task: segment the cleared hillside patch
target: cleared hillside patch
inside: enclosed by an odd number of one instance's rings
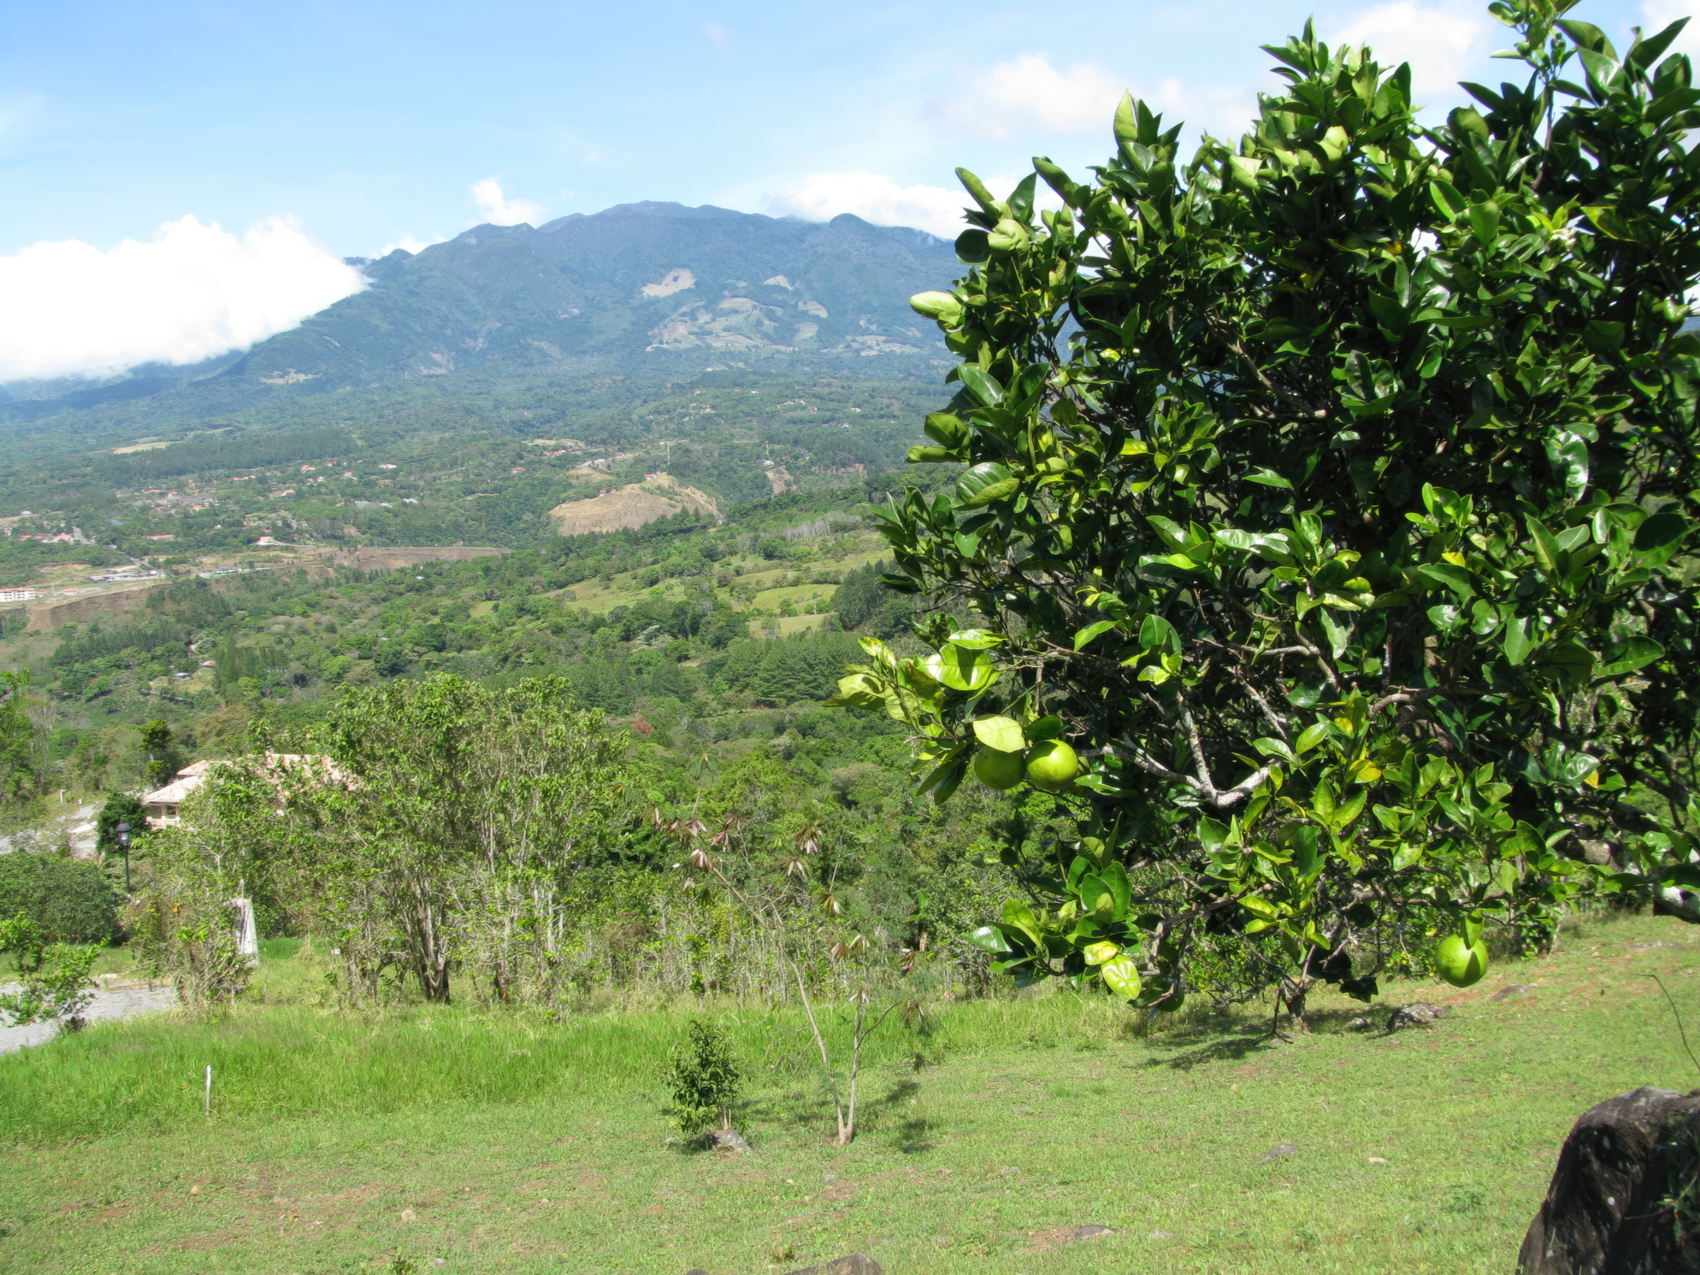
[[[627,484],[584,499],[563,502],[550,509],[548,516],[560,535],[577,535],[637,528],[664,517],[687,511],[719,517],[718,507],[708,495],[697,488],[679,483],[667,474],[657,473],[638,483]]]

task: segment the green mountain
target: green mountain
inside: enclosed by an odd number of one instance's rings
[[[671,203],[640,203],[530,226],[479,226],[413,255],[401,250],[361,264],[372,285],[243,353],[188,369],[150,368],[54,397],[16,394],[0,404],[0,417],[31,434],[57,418],[56,433],[85,437],[111,429],[167,433],[234,413],[263,412],[269,425],[320,423],[324,412],[308,402],[329,392],[427,389],[431,397],[486,394],[495,381],[590,380],[611,375],[664,382],[751,362],[804,374],[816,369],[883,381],[934,375],[944,354],[934,331],[905,304],[913,292],[947,285],[961,270],[948,243],[915,230],[876,227],[847,214],[823,225]]]

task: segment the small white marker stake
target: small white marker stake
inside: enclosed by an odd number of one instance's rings
[[[210,1118],[210,1105],[213,1081],[213,1069],[211,1065],[206,1065],[205,1072],[204,1115]]]

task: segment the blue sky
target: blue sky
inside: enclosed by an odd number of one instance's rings
[[[643,198],[821,218],[844,211],[948,234],[959,198],[950,172],[961,163],[990,178],[1013,179],[1036,152],[1082,170],[1109,152],[1109,115],[1123,87],[1213,131],[1228,132],[1272,82],[1259,44],[1282,39],[1312,13],[1324,35],[1370,40],[1386,60],[1411,59],[1421,96],[1439,110],[1456,102],[1456,78],[1499,78],[1487,55],[1506,41],[1484,6],[1452,0],[1392,0],[1388,3],[1121,3],[834,6],[744,2],[402,4],[361,0],[25,4],[6,0],[14,15],[0,51],[0,379],[116,370],[145,356],[183,360],[260,339],[360,285],[335,259],[427,244],[485,220],[537,222]],[[1619,38],[1632,23],[1659,24],[1700,7],[1700,0],[1592,0],[1574,11]],[[90,306],[106,306],[100,332],[83,332]],[[150,346],[146,327],[167,331]]]

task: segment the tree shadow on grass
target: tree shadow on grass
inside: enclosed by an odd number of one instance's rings
[[[864,1071],[857,1115],[857,1138],[876,1133],[894,1137],[904,1155],[931,1150],[933,1144],[925,1139],[933,1126],[928,1118],[908,1112],[907,1102],[919,1092],[919,1082],[909,1077],[896,1078],[882,1095],[869,1092],[869,1078]],[[830,1138],[833,1127],[832,1099],[824,1081],[812,1086],[792,1087],[743,1101],[738,1109],[741,1129],[782,1128],[789,1132],[818,1131]]]
[[[1270,1047],[1273,1043],[1268,1022],[1250,1022],[1243,1014],[1212,1011],[1195,1013],[1180,1021],[1164,1025],[1160,1019],[1144,1020],[1124,1034],[1136,1037],[1154,1055],[1140,1065],[1148,1068],[1163,1067],[1180,1070],[1189,1070],[1212,1062],[1237,1060]]]
[[[1210,1032],[1187,1033],[1185,1037],[1180,1034],[1150,1039],[1146,1044],[1158,1055],[1140,1065],[1150,1068],[1163,1067],[1180,1070],[1190,1070],[1213,1062],[1238,1060],[1273,1047],[1274,1041],[1268,1027],[1242,1029],[1227,1035]]]

